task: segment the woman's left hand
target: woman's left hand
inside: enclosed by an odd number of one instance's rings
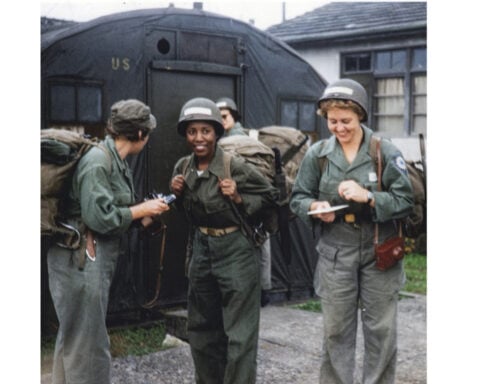
[[[237,186],[235,180],[231,179],[223,179],[219,178],[219,187],[223,195],[228,197],[233,201],[238,204],[241,203],[242,199],[237,190]]]
[[[348,201],[352,201],[360,203],[364,203],[368,201],[367,193],[368,191],[353,180],[345,180],[340,183],[338,188],[338,192],[341,197]]]

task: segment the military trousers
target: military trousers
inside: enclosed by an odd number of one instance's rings
[[[260,254],[261,274],[261,289],[266,290],[270,290],[272,285],[271,284],[271,237],[272,236],[268,235],[265,241],[259,249]]]
[[[260,283],[258,255],[254,248],[242,233],[238,231],[219,237],[208,236],[196,231],[194,237],[192,258],[189,266],[188,315],[187,329],[189,342],[195,367],[196,384],[250,384],[256,381],[257,354],[260,310]]]
[[[110,384],[110,365],[111,361],[109,336],[107,332],[106,323],[109,290],[115,269],[118,252],[118,241],[96,242],[96,260],[92,261],[87,258],[84,268],[80,270],[76,261],[75,252],[55,246],[50,249],[47,256],[49,277],[49,287],[59,323],[54,354],[52,377],[53,384]]]
[[[323,225],[323,230],[316,247],[319,256],[314,278],[315,291],[321,299],[324,325],[324,335],[321,353],[320,384],[353,384],[354,380],[358,313],[360,312],[364,341],[364,354],[362,384],[394,384],[397,352],[397,309],[398,293],[404,282],[403,266],[401,262],[387,271],[381,271],[376,268],[373,246],[374,225],[370,223],[355,225],[344,223]],[[391,231],[383,231],[383,237],[395,233],[393,227]]]

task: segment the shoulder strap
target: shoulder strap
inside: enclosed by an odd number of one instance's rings
[[[107,157],[109,161],[110,167],[110,173],[114,172],[113,171],[113,163],[110,151],[108,149],[103,143],[99,143],[95,145],[102,150],[103,150]]]
[[[226,152],[224,152],[223,156],[224,174],[224,178],[231,179],[231,170],[230,165],[231,167],[231,161],[232,155]]]
[[[318,159],[318,165],[320,170],[322,174],[325,172],[328,161],[326,157],[327,156],[323,156]],[[325,140],[321,142],[321,146],[320,150],[324,150],[323,149],[328,141]]]
[[[187,156],[185,157],[182,164],[181,171],[182,176],[186,176],[188,165],[190,161],[192,158],[193,154],[189,156]]]
[[[377,169],[377,190],[382,192],[382,175],[383,169],[381,149],[381,139],[372,135],[370,143],[370,151],[374,151],[372,158],[373,158],[376,163]],[[374,237],[374,246],[378,245],[379,233],[379,226],[378,222],[375,222]],[[403,236],[402,225],[398,223],[398,236],[401,237]]]

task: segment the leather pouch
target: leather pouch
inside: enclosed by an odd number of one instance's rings
[[[376,267],[380,270],[384,271],[396,265],[398,261],[404,257],[404,237],[398,236],[389,239],[383,243],[375,245]]]

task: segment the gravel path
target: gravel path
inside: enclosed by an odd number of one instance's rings
[[[262,309],[258,359],[257,384],[318,384],[319,354],[322,335],[322,315],[314,313],[280,306],[271,305]],[[145,356],[137,357],[132,356],[114,359],[112,365],[112,384],[194,384],[193,365],[188,345],[175,338],[169,338],[168,342],[173,342],[172,348]],[[399,304],[398,329],[399,346],[396,384],[426,384],[426,297],[420,295],[400,300]],[[357,356],[356,384],[360,383],[363,353],[359,349]],[[49,383],[49,373],[42,376],[42,384]],[[363,345],[361,332],[359,332],[357,346]]]

